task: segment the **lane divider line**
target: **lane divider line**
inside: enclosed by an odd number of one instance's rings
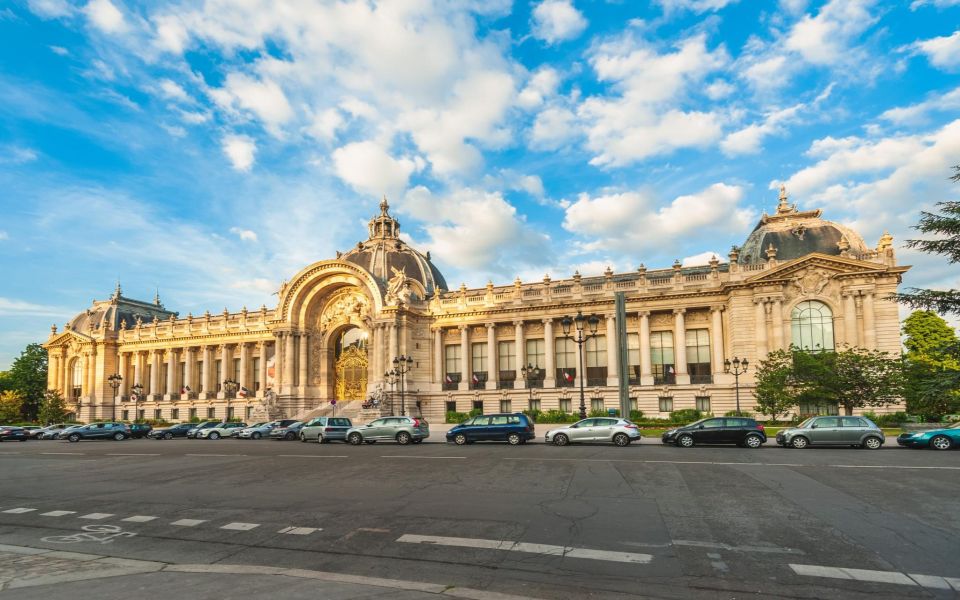
[[[220,527],[220,529],[227,530],[248,531],[260,526],[261,524],[236,522],[233,522],[226,525]]]
[[[187,519],[181,519],[170,523],[170,525],[188,527],[193,527],[205,522],[207,520]]]
[[[121,519],[121,521],[127,522],[142,523],[152,521],[158,519],[158,517],[154,516],[138,515],[133,516]]]
[[[105,456],[160,456],[160,454],[156,453],[106,453]]]
[[[64,516],[72,514],[76,514],[76,511],[56,510],[43,513],[39,516],[57,517]]]
[[[15,508],[2,511],[3,513],[12,514],[22,514],[32,512],[38,509],[32,508],[19,507],[21,508]]]
[[[465,456],[431,456],[409,455],[384,455],[379,458],[402,458],[425,459],[465,459]]]
[[[323,530],[321,528],[299,527],[287,527],[276,532],[281,534],[298,535],[308,535],[314,532]]]
[[[211,454],[213,453],[195,454],[188,453],[184,456],[203,457],[246,457],[246,454]]]
[[[80,452],[42,452],[39,454],[44,455],[84,455],[84,453]]]
[[[275,456],[282,457],[309,458],[350,458],[346,455],[298,455],[282,454]]]
[[[789,564],[790,568],[798,575],[870,582],[924,587],[935,589],[960,591],[960,578],[943,577],[930,575],[908,574],[895,571],[885,571],[798,564]]]
[[[500,550],[573,558],[639,564],[649,564],[654,557],[648,554],[613,551],[511,541],[422,535],[404,534],[396,542]]]
[[[114,516],[114,514],[108,513],[91,513],[77,517],[82,519],[97,520],[102,520]]]

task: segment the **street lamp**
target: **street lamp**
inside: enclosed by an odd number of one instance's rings
[[[123,379],[121,375],[115,373],[107,378],[108,383],[113,390],[113,418],[116,418],[117,391],[121,384],[122,379]]]
[[[144,388],[142,384],[138,383],[131,388],[133,394],[135,410],[134,417],[133,421],[136,423],[139,412],[138,406],[143,394]]]
[[[739,417],[741,413],[740,409],[739,388],[739,376],[748,370],[748,360],[745,358],[742,360],[735,356],[732,361],[727,358],[724,362],[724,372],[729,374],[732,373],[735,377],[736,399],[736,412]]]
[[[236,392],[240,386],[238,382],[230,379],[224,380],[223,385],[225,392],[226,408],[224,422],[228,421],[230,417],[229,409],[230,410],[229,400]]]
[[[584,384],[585,374],[583,352],[583,344],[591,338],[597,335],[597,330],[599,323],[599,319],[595,314],[585,318],[580,310],[572,319],[568,316],[563,318],[561,322],[563,333],[565,338],[570,339],[576,343],[578,347],[580,370],[580,419],[585,419],[587,416],[585,403]],[[572,326],[575,326],[575,337],[570,335]],[[589,329],[589,333],[584,334],[584,328],[585,322]]]
[[[528,366],[521,366],[520,372],[524,380],[525,380],[528,391],[528,409],[532,409],[531,405],[532,401],[532,391],[531,382],[538,380],[540,376],[541,371],[538,367],[528,363]]]
[[[390,414],[393,415],[394,413],[394,386],[398,383],[399,375],[394,368],[393,370],[387,371],[384,375],[385,381],[390,387]]]
[[[399,377],[401,401],[401,416],[405,416],[405,376],[410,370],[414,361],[411,356],[401,355],[393,359],[394,371]]]

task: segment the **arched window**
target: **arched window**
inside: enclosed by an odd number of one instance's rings
[[[82,393],[82,378],[83,376],[81,360],[79,358],[75,358],[72,364],[70,386],[71,395],[74,400],[78,399]]]
[[[791,313],[792,336],[792,344],[804,350],[834,350],[834,336],[832,311],[826,304],[816,301],[805,301],[796,305]]]

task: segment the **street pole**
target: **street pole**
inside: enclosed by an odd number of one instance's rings
[[[564,317],[561,321],[564,337],[573,341],[577,344],[580,365],[579,369],[580,383],[580,419],[585,419],[587,415],[586,411],[584,386],[586,373],[584,367],[583,346],[589,339],[597,335],[597,328],[599,323],[599,319],[595,314],[585,318],[579,310],[574,318]],[[571,325],[576,325],[576,337],[570,337]],[[589,333],[584,335],[584,327],[585,322],[589,327]]]
[[[724,361],[724,373],[733,374],[735,378],[735,386],[736,412],[739,417],[741,414],[739,392],[739,376],[747,371],[749,364],[747,359],[739,359],[738,357],[734,357],[732,361],[728,359]]]
[[[401,416],[405,416],[405,376],[410,370],[414,361],[411,356],[401,355],[393,358],[394,370],[399,377],[401,400]]]
[[[122,376],[118,374],[113,374],[107,378],[108,383],[113,390],[113,398],[112,417],[115,421],[116,419],[117,391],[120,385],[122,380]]]

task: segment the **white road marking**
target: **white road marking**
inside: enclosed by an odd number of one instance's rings
[[[286,457],[309,458],[350,458],[346,455],[294,455],[282,454],[275,456],[282,457]]]
[[[951,586],[947,579],[942,577],[937,576],[914,574],[909,574],[907,575],[921,586],[926,588],[946,590],[952,590]],[[960,586],[958,586],[957,590],[960,590]]]
[[[497,540],[404,534],[395,541],[405,543],[430,544],[449,546],[478,548],[521,552],[565,557],[628,563],[647,564],[652,560],[653,556],[649,554],[610,551],[541,544],[526,543],[503,540]]]
[[[158,456],[161,454],[155,453],[106,453],[105,456]]]
[[[731,551],[782,554],[796,554],[801,555],[805,554],[802,550],[769,546],[755,546],[751,545],[743,546],[734,546],[722,543],[697,541],[693,540],[673,540],[672,544],[678,546],[686,546],[708,548],[713,548]]]
[[[307,535],[317,531],[323,530],[319,528],[301,527],[288,527],[278,531],[277,533],[295,535]]]
[[[102,520],[114,516],[113,514],[107,513],[91,513],[89,514],[81,516],[77,518],[85,519],[96,520]]]
[[[908,575],[900,572],[844,568],[812,565],[790,564],[791,569],[799,575],[853,580],[915,586],[920,586],[932,589],[948,589],[952,588],[956,591],[960,591],[960,578],[941,577],[937,576],[913,574]]]
[[[15,508],[2,511],[3,513],[12,514],[20,514],[32,512],[38,510],[33,508],[24,508]]]
[[[142,523],[152,521],[157,519],[158,517],[154,516],[137,515],[126,518],[120,520],[128,522]]]
[[[260,526],[259,524],[249,523],[234,522],[223,526],[219,529],[229,530],[248,531]]]
[[[171,525],[187,527],[193,527],[202,523],[206,522],[206,520],[188,519],[182,519],[170,523]]]
[[[39,454],[46,455],[84,455],[84,453],[78,452],[42,452]]]
[[[54,510],[56,511],[50,511],[45,513],[41,513],[41,516],[58,517],[67,515],[72,514],[76,514],[76,511]]]
[[[410,455],[384,455],[379,458],[402,458],[425,459],[465,459],[465,456],[432,456]]]
[[[242,454],[211,454],[213,453],[195,454],[188,453],[184,456],[203,457],[244,457],[248,455]]]

